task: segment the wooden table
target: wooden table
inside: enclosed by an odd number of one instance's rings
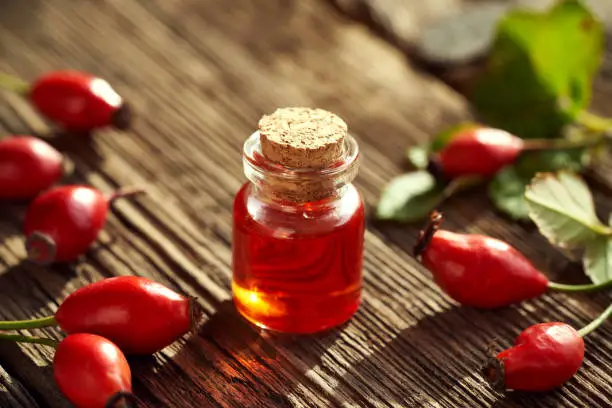
[[[105,191],[133,185],[146,187],[148,196],[119,203],[94,249],[78,264],[42,268],[22,261],[25,254],[20,230],[25,205],[0,204],[0,319],[22,319],[53,314],[62,298],[80,286],[110,276],[132,274],[152,278],[197,298],[207,315],[197,335],[176,343],[151,358],[132,359],[135,389],[143,407],[492,407],[602,407],[611,405],[612,326],[608,324],[587,340],[587,355],[580,373],[562,389],[538,396],[515,393],[505,396],[492,392],[478,372],[488,344],[495,338],[506,347],[522,329],[536,322],[555,319],[582,326],[609,303],[609,295],[577,296],[554,294],[499,311],[483,312],[460,307],[445,297],[410,254],[419,226],[369,225],[366,237],[364,305],[348,325],[324,336],[279,338],[257,332],[237,315],[231,303],[231,202],[243,179],[240,154],[242,143],[254,129],[260,116],[278,107],[300,105],[325,108],[342,115],[359,141],[364,159],[357,183],[371,209],[386,181],[404,170],[403,152],[407,145],[424,141],[434,132],[469,116],[467,101],[442,81],[416,68],[401,50],[324,0],[47,0],[5,0],[0,2],[0,69],[31,79],[50,69],[73,68],[89,71],[109,79],[134,106],[139,118],[130,132],[101,131],[91,140],[63,137],[49,139],[73,160],[76,172],[66,181],[88,183]],[[556,277],[575,282],[582,274],[531,227],[513,223],[496,214],[481,191],[457,197],[445,206],[449,229],[490,234],[507,240]],[[1,342],[0,347],[0,407],[69,407],[52,381],[51,350],[44,347]],[[30,133],[49,136],[51,129],[18,97],[7,93],[0,107],[0,128],[3,134]],[[611,210],[609,166],[593,175],[603,211]],[[605,110],[610,86],[604,77],[598,84],[597,105]],[[445,2],[431,1],[440,10]],[[60,331],[48,334],[61,339]]]

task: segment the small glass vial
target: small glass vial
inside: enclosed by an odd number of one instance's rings
[[[242,315],[260,327],[285,333],[314,333],[335,327],[349,320],[357,310],[361,301],[363,248],[365,222],[363,201],[358,191],[351,183],[358,171],[358,146],[354,138],[348,134],[346,123],[336,115],[320,109],[300,108],[283,108],[263,117],[259,123],[259,129],[245,141],[243,153],[244,172],[249,180],[235,196],[233,215],[233,292],[235,305]]]

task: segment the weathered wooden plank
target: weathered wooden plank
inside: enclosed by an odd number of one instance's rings
[[[582,406],[576,394],[594,406],[610,400],[609,377],[600,364],[610,347],[606,327],[588,343],[600,354],[589,353],[587,367],[567,388],[543,397],[516,396],[501,400],[484,385],[477,369],[487,343],[494,337],[510,340],[523,327],[547,317],[583,324],[606,303],[601,296],[583,303],[559,294],[493,314],[458,308],[446,299],[409,254],[417,228],[371,227],[367,237],[364,307],[344,329],[313,338],[281,338],[262,335],[241,320],[228,302],[230,278],[231,197],[243,181],[239,149],[261,114],[286,105],[320,106],[341,113],[359,139],[365,159],[358,183],[369,205],[374,204],[384,182],[401,171],[403,149],[409,141],[421,141],[438,128],[468,116],[466,103],[447,87],[406,65],[402,54],[321,2],[271,1],[265,3],[185,0],[131,1],[116,0],[76,2],[61,0],[41,3],[18,24],[0,25],[0,37],[5,44],[0,59],[0,67],[32,78],[45,70],[62,67],[85,69],[107,77],[131,100],[140,116],[132,133],[100,132],[93,146],[70,138],[55,142],[74,158],[77,170],[72,180],[86,181],[106,190],[118,185],[144,185],[150,196],[119,205],[96,249],[80,265],[45,269],[18,263],[24,254],[19,235],[19,208],[9,207],[1,225],[7,236],[0,248],[0,258],[10,270],[0,275],[0,317],[9,318],[53,313],[60,299],[79,285],[112,275],[130,273],[149,276],[199,298],[208,316],[197,337],[176,344],[154,358],[133,361],[136,389],[145,406],[193,407],[212,406],[406,406],[410,407],[517,406]],[[480,196],[470,196],[455,202],[447,224],[452,228],[488,232],[508,239],[534,258],[546,253],[558,261],[559,257],[536,233],[497,218]],[[46,129],[18,98],[9,98],[10,110],[0,108],[0,121],[10,133]],[[40,394],[54,407],[52,377],[42,372],[27,378],[16,363],[12,369],[29,389],[46,383]],[[52,355],[38,347],[22,348],[37,365],[49,364]]]
[[[13,377],[0,365],[0,407],[5,408],[9,408],[13,407],[18,408],[27,408],[31,407],[34,408],[40,406],[31,394],[17,379]]]

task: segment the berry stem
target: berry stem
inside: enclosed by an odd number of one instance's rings
[[[56,326],[57,322],[54,316],[44,317],[44,318],[28,320],[16,321],[0,321],[0,330],[18,330]]]
[[[56,348],[59,342],[53,339],[41,337],[34,337],[16,334],[4,333],[0,332],[0,340],[4,340],[22,343],[40,344]]]
[[[595,146],[601,143],[604,139],[602,136],[597,138],[580,141],[576,141],[564,139],[537,139],[524,141],[522,152],[535,151],[564,150],[586,148]]]
[[[564,284],[553,282],[549,282],[548,287],[552,290],[562,292],[592,292],[605,289],[612,287],[612,279],[596,284],[590,284],[572,285]]]
[[[607,133],[612,131],[612,119],[599,116],[594,114],[587,111],[583,111],[578,115],[577,120],[578,123],[590,131],[594,133]]]
[[[124,198],[128,198],[147,193],[144,189],[136,187],[125,187],[127,188],[122,188],[112,193],[108,199],[110,204],[113,204],[117,199]]]
[[[464,177],[456,178],[449,183],[443,191],[441,200],[437,203],[438,207],[442,202],[446,200],[455,194],[461,191],[467,190],[472,187],[479,185],[483,180],[481,177],[473,176],[466,176]]]
[[[612,315],[612,303],[595,319],[590,323],[578,331],[578,334],[583,337],[589,334],[599,327],[606,319]]]
[[[22,79],[12,75],[0,72],[0,88],[6,89],[14,92],[20,94],[24,95],[28,93],[30,88],[30,84],[26,81]]]

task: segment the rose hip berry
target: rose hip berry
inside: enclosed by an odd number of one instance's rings
[[[26,199],[33,198],[41,192],[49,188],[63,176],[63,157],[59,152],[43,140],[30,136],[13,136],[0,141],[0,199]]]
[[[561,386],[575,374],[582,364],[585,348],[583,339],[578,331],[566,324],[559,322],[535,324],[525,330],[516,338],[514,346],[499,353],[496,357],[491,359],[483,371],[484,376],[492,385],[501,390],[542,391],[547,391]]]
[[[57,311],[55,318],[62,329],[69,333],[77,333],[82,332],[98,334],[111,340],[127,354],[152,354],[171,344],[191,329],[198,317],[191,299],[185,297],[158,283],[144,278],[132,276],[123,276],[103,280],[86,286],[76,291],[66,298]]]
[[[524,146],[523,140],[503,130],[485,127],[476,127],[463,130],[453,137],[449,143],[438,153],[435,161],[445,176],[451,179],[464,176],[477,176],[490,177],[506,166],[513,163],[522,151]]]
[[[63,394],[75,405],[82,408],[103,408],[135,406],[135,398],[132,394],[131,371],[125,356],[117,346],[105,338],[91,334],[75,334],[66,337],[58,346],[54,358],[54,375],[56,383]]]
[[[415,255],[421,258],[421,262],[432,274],[435,281],[445,293],[461,304],[481,308],[496,308],[538,296],[547,291],[549,282],[546,276],[538,270],[517,250],[504,242],[487,236],[472,234],[460,234],[438,229],[443,217],[440,213],[434,212],[427,227],[423,232],[415,249]]]
[[[25,217],[24,232],[26,239],[26,247],[29,260],[42,265],[58,262],[72,261],[84,254],[96,239],[106,220],[110,204],[119,198],[131,196],[143,192],[139,190],[120,190],[110,196],[106,196],[96,189],[84,186],[72,185],[56,187],[40,195],[30,204]]]
[[[129,106],[107,81],[88,73],[76,71],[54,71],[39,77],[30,88],[28,94],[30,100],[40,113],[67,130],[86,132],[98,128],[113,126],[118,129],[125,130],[129,128],[131,120],[131,112]]]

